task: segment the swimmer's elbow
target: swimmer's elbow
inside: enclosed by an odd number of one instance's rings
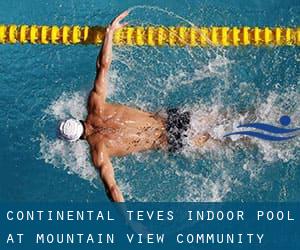
[[[111,60],[112,62],[111,58],[110,58],[106,56],[107,57],[102,58],[102,59],[99,65],[100,67],[99,66],[98,70],[102,69],[103,70],[108,70],[111,64]]]
[[[97,154],[93,154],[92,160],[95,168],[99,170],[102,170],[100,173],[102,172],[106,172],[104,171],[103,170],[105,170],[107,167],[104,163],[103,159],[99,159],[99,156]]]
[[[110,67],[111,63],[112,60],[106,56],[99,60],[100,59],[97,59],[96,64],[96,69],[98,73],[100,70],[104,70],[108,71],[109,67]]]

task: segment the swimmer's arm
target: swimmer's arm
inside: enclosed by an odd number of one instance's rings
[[[107,94],[107,77],[108,73],[112,60],[112,50],[113,38],[114,32],[118,29],[122,28],[128,24],[126,23],[119,23],[128,15],[129,11],[125,11],[113,20],[109,26],[107,27],[104,41],[96,62],[96,76],[94,84],[94,91],[105,99]]]
[[[94,164],[95,166],[99,171],[100,177],[105,187],[106,191],[107,194],[110,200],[116,202],[124,202],[124,199],[122,194],[116,182],[114,175],[114,170],[112,165],[108,154],[106,149],[104,145],[102,143],[102,145],[94,150],[92,155]]]
[[[107,94],[107,77],[110,66],[112,59],[112,45],[113,33],[107,28],[104,41],[96,62],[96,76],[94,84],[94,89],[93,89],[97,94],[101,96],[105,99]]]

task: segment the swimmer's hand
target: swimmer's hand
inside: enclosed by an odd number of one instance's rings
[[[127,15],[128,17],[129,11],[127,10],[125,11],[115,18],[107,28],[107,32],[114,32],[118,29],[125,27],[127,24],[128,26],[128,22],[122,23],[120,23]]]

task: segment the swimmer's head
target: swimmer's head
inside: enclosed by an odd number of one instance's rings
[[[76,119],[70,118],[71,119],[64,120],[59,123],[58,130],[58,135],[61,139],[72,142],[79,140],[82,135],[83,135],[84,131],[84,126],[82,122]]]

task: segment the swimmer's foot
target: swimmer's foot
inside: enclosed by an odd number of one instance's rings
[[[200,135],[196,137],[193,141],[194,145],[197,147],[201,147],[212,137],[207,133]]]

